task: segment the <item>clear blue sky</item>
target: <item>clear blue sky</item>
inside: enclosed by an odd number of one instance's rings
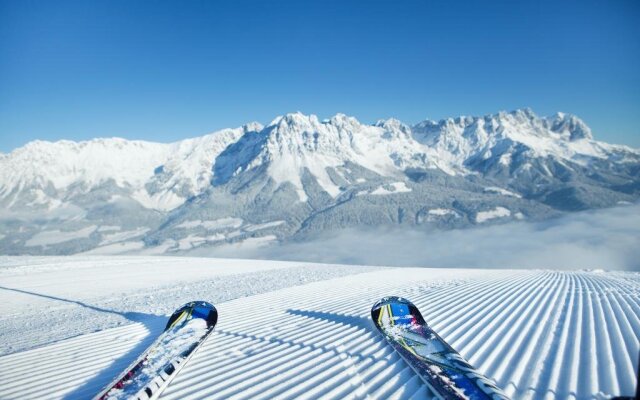
[[[57,1],[0,0],[0,151],[7,152],[31,140],[85,139],[101,136],[114,136],[167,142],[203,134],[225,127],[234,127],[250,121],[268,122],[277,115],[296,110],[328,117],[340,111],[366,122],[393,116],[409,123],[458,115],[479,115],[529,106],[542,116],[559,110],[579,115],[592,127],[598,139],[640,147],[640,1],[418,1],[161,1],[123,0],[85,1]]]

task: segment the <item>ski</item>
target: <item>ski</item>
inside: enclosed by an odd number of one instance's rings
[[[375,325],[389,343],[421,378],[436,397],[440,399],[509,399],[506,395],[491,381],[474,368],[433,330],[427,324],[416,306],[408,300],[398,297],[385,297],[374,304],[371,310],[371,315]]]
[[[213,331],[218,317],[217,310],[212,304],[202,301],[194,301],[186,304],[176,310],[169,319],[164,331],[147,350],[110,384],[97,395],[93,400],[110,400],[129,399],[146,400],[157,399],[162,392],[195,353],[200,346]]]

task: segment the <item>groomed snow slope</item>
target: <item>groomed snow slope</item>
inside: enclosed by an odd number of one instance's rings
[[[220,315],[216,331],[165,391],[162,399],[247,398],[424,398],[427,390],[413,372],[385,343],[369,319],[369,308],[376,299],[391,294],[408,297],[420,308],[428,323],[477,368],[492,378],[514,398],[600,398],[634,392],[640,332],[640,273],[395,268],[371,268],[272,262],[166,258],[111,258],[57,259],[47,265],[46,259],[20,259],[0,260],[0,297],[2,330],[3,342],[13,342],[13,348],[34,348],[0,356],[0,398],[89,398],[133,360],[161,330],[166,320],[157,314],[166,314],[190,297],[215,301]],[[51,343],[47,335],[37,336],[37,329],[48,330],[47,319],[56,319],[60,313],[75,331],[85,329],[85,334]],[[152,264],[163,263],[157,271],[165,271],[169,264],[185,273],[175,275],[173,284],[153,276]],[[128,286],[120,290],[116,273],[129,263]],[[112,320],[113,327],[93,332],[103,317],[115,315],[125,320]],[[81,286],[92,279],[102,281],[101,289],[91,293]],[[74,282],[51,278],[72,271]],[[28,307],[29,296],[38,302],[39,314]]]

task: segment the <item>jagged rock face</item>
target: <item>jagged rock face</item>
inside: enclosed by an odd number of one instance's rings
[[[424,121],[411,127],[393,118],[368,125],[340,113],[327,121],[298,113],[278,117],[265,127],[256,123],[170,144],[100,138],[86,142],[33,142],[0,158],[0,252],[12,254],[69,253],[87,251],[189,252],[196,248],[240,243],[260,245],[346,227],[397,224],[447,229],[519,219],[539,220],[565,212],[635,201],[640,193],[640,151],[596,141],[587,125],[575,116],[561,113],[542,118],[528,109],[479,117],[462,117],[437,121]]]

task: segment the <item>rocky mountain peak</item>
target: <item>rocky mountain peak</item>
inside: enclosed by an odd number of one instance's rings
[[[586,125],[587,124],[575,115],[559,112],[547,118],[547,120],[549,127],[552,131],[568,138],[572,141],[582,139],[587,139],[591,140],[594,138],[590,128]]]

